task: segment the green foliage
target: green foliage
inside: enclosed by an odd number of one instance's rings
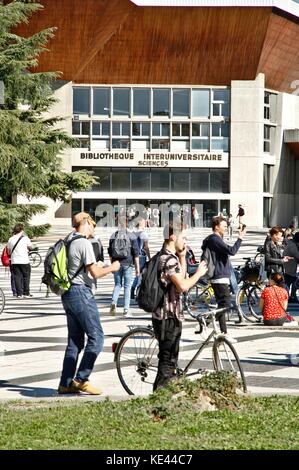
[[[59,122],[63,119],[58,117],[47,118],[46,114],[55,101],[53,97],[52,84],[59,74],[57,72],[33,73],[32,69],[38,64],[38,56],[46,51],[45,47],[49,39],[53,37],[55,28],[50,28],[40,32],[28,38],[21,37],[13,32],[13,28],[21,22],[27,22],[30,15],[39,11],[43,7],[34,1],[14,0],[6,5],[0,5],[0,80],[4,81],[5,91],[5,104],[0,108],[0,196],[4,202],[10,202],[12,195],[21,194],[31,197],[46,196],[64,201],[68,199],[71,190],[85,190],[95,181],[88,173],[83,171],[78,175],[65,174],[62,168],[62,152],[66,149],[77,145],[77,141],[68,136],[64,130],[58,128]]]
[[[114,451],[120,449],[136,450],[143,449],[187,450],[218,449],[299,449],[298,419],[299,415],[299,398],[291,395],[240,399],[243,406],[237,410],[226,409],[218,411],[197,413],[194,409],[177,409],[166,420],[153,420],[148,411],[152,405],[152,398],[140,398],[122,402],[100,401],[85,402],[80,399],[65,399],[58,401],[21,401],[7,402],[0,406],[1,431],[0,436],[0,449],[108,449]]]
[[[217,409],[233,408],[237,407],[239,399],[237,393],[238,385],[238,381],[233,373],[226,371],[220,371],[202,375],[201,378],[192,381],[187,378],[181,378],[170,382],[166,387],[158,389],[154,394],[149,397],[149,401],[152,406],[150,411],[156,418],[163,419],[171,417],[180,410],[200,410],[202,400],[206,397]]]
[[[63,118],[57,117],[48,118],[47,114],[54,102],[52,86],[54,80],[60,75],[56,72],[33,73],[41,53],[45,53],[47,41],[54,36],[55,27],[39,32],[28,38],[17,35],[14,31],[14,27],[21,23],[28,23],[30,16],[44,7],[33,0],[13,0],[6,5],[0,4],[0,80],[4,81],[5,93],[5,104],[0,106],[0,200],[10,204],[13,196],[20,194],[30,197],[46,196],[54,200],[68,201],[71,191],[84,191],[96,181],[89,173],[83,171],[72,174],[64,173],[62,166],[61,154],[67,148],[77,146],[77,141],[68,136],[66,132],[58,127]],[[28,221],[32,213],[44,211],[42,206],[19,207],[6,204],[4,218],[1,219],[0,240],[6,240],[10,234],[11,229],[16,222],[24,222],[29,236],[39,236],[45,233],[49,225],[34,227],[28,225]]]
[[[0,218],[1,222],[0,227],[0,242],[6,242],[11,235],[12,229],[16,223],[23,223],[24,225],[26,234],[32,239],[44,235],[49,229],[51,225],[47,224],[36,226],[32,226],[28,224],[28,220],[34,215],[42,213],[46,211],[46,206],[40,205],[17,205],[0,203]]]

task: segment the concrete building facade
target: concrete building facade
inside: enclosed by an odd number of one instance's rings
[[[239,203],[245,208],[247,226],[255,227],[270,226],[275,224],[288,225],[299,212],[299,5],[293,1],[172,1],[86,0],[80,8],[74,0],[60,0],[60,14],[66,22],[63,35],[53,39],[49,46],[48,61],[43,58],[38,70],[63,69],[62,81],[57,81],[54,92],[58,102],[50,113],[65,117],[64,126],[70,134],[79,139],[80,146],[63,154],[64,168],[71,172],[85,167],[99,177],[99,183],[85,193],[74,193],[70,205],[48,202],[49,209],[45,218],[55,224],[68,222],[72,212],[83,210],[91,212],[98,220],[107,214],[105,203],[118,210],[119,200],[127,200],[127,207],[138,204],[148,206],[197,205],[200,214],[199,225],[210,226],[212,216],[220,212],[236,216]],[[43,0],[44,12],[38,14],[22,32],[29,34],[48,26],[60,26],[54,1]],[[96,32],[92,19],[99,8],[113,30],[100,23]],[[82,50],[70,58],[67,47],[72,39]],[[68,22],[73,7],[78,9],[78,23]],[[90,24],[92,28],[93,40],[88,41],[83,33]]]

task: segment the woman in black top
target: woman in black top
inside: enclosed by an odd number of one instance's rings
[[[265,253],[265,268],[269,277],[270,274],[274,272],[280,273],[284,273],[284,264],[288,262],[292,258],[283,255],[284,248],[283,241],[283,231],[281,227],[277,226],[270,229],[269,235],[270,233],[270,238],[267,237],[264,247]]]

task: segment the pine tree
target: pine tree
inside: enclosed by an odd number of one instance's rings
[[[57,72],[34,73],[34,68],[37,64],[39,55],[44,51],[48,40],[55,34],[55,28],[50,28],[27,38],[20,36],[14,32],[14,28],[20,23],[28,21],[31,15],[43,7],[34,0],[13,0],[9,3],[0,4],[0,81],[3,81],[5,89],[4,104],[0,106],[0,199],[5,205],[5,211],[12,210],[12,214],[20,214],[20,209],[8,205],[12,200],[13,195],[21,194],[30,197],[46,196],[56,200],[67,201],[71,190],[83,191],[92,184],[94,179],[86,172],[65,173],[62,169],[61,151],[69,147],[76,146],[76,141],[67,135],[65,131],[58,128],[58,124],[61,118],[45,118],[45,114],[55,102],[52,87],[53,83],[59,76]],[[34,211],[39,207],[35,206]],[[41,205],[40,209],[45,210]]]

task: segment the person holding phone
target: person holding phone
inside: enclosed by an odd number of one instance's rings
[[[269,277],[271,273],[277,273],[284,274],[285,270],[285,264],[288,263],[291,258],[287,255],[284,255],[283,234],[283,230],[280,226],[272,227],[266,240],[264,245],[265,259],[265,268]]]
[[[231,308],[230,284],[231,270],[230,256],[234,256],[238,251],[246,232],[246,227],[243,223],[243,229],[239,230],[238,238],[233,246],[227,245],[224,241],[224,236],[227,231],[227,222],[223,217],[217,216],[212,219],[212,226],[213,234],[209,235],[203,242],[202,248],[203,252],[208,247],[211,253],[215,266],[214,276],[211,280],[218,308]],[[226,321],[226,313],[224,311],[216,316],[219,323],[222,336],[228,337]],[[236,342],[235,338],[229,337],[231,342]]]

